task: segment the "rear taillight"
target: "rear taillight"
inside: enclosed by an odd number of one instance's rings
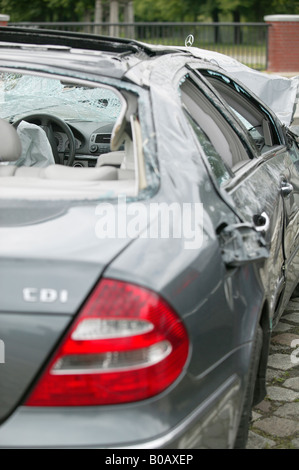
[[[182,323],[170,306],[155,293],[144,288],[120,281],[105,279],[100,282],[70,328],[55,354],[25,404],[29,406],[77,406],[115,404],[146,399],[163,391],[175,381],[181,373],[187,360],[189,344],[187,333]]]

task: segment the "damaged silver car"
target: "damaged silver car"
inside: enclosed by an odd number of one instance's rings
[[[252,407],[266,396],[265,381],[270,335],[298,284],[298,261],[299,150],[295,130],[291,128],[299,81],[267,76],[257,73],[222,55],[194,48],[153,46],[129,40],[71,33],[2,27],[0,31],[0,260],[0,448],[133,448],[138,449],[245,448]],[[276,90],[280,87],[283,107]]]

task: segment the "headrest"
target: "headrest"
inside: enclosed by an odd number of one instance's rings
[[[21,142],[16,130],[13,126],[6,121],[0,118],[0,162],[15,161],[19,158],[22,152]]]

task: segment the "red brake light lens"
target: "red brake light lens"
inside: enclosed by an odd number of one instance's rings
[[[169,305],[155,293],[144,288],[120,281],[105,279],[98,284],[69,330],[36,386],[24,405],[31,406],[92,406],[130,402],[145,399],[160,393],[175,381],[181,373],[188,357],[189,343],[188,336],[184,326],[179,318]]]

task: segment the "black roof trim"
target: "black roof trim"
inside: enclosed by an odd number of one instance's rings
[[[0,42],[40,45],[45,45],[66,46],[71,48],[75,48],[98,51],[109,52],[118,54],[143,52],[149,56],[164,55],[162,54],[177,52],[177,49],[161,49],[157,50],[149,45],[134,40],[123,38],[118,38],[106,36],[99,36],[90,34],[55,30],[12,27],[0,27]]]

